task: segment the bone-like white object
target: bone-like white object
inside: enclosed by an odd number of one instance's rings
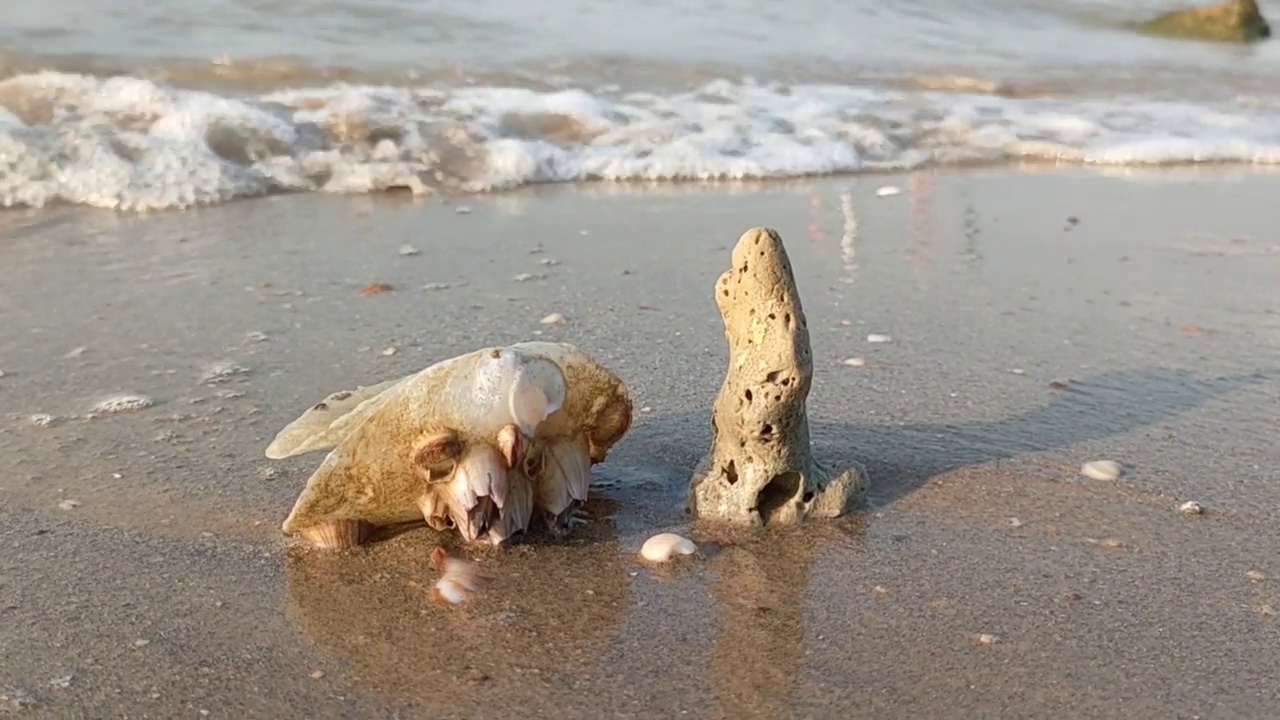
[[[622,380],[573,345],[536,342],[484,349],[446,360],[411,376],[346,393],[335,393],[281,430],[268,449],[268,457],[281,458],[325,448],[333,448],[307,484],[282,528],[286,534],[303,534],[322,546],[339,547],[335,538],[365,538],[368,528],[423,519],[438,529],[454,526],[469,540],[483,538],[487,527],[497,529],[490,542],[499,542],[526,528],[540,497],[560,494],[540,491],[548,477],[568,485],[571,504],[585,499],[590,464],[603,460],[608,448],[626,432],[632,415],[629,394]],[[574,456],[558,464],[574,470],[563,480],[507,466],[523,460],[525,448],[538,457]],[[334,524],[362,524],[339,533],[316,530]],[[543,511],[562,512],[558,502]],[[519,447],[521,456],[505,457]]]

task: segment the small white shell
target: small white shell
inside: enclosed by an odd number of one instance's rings
[[[434,587],[434,597],[442,603],[459,604],[468,601],[475,591],[451,578],[446,576],[438,580]]]
[[[696,545],[688,539],[673,533],[660,533],[647,539],[640,550],[640,555],[646,560],[653,562],[666,562],[675,555],[690,555],[697,551]]]
[[[485,583],[485,577],[474,564],[449,556],[441,547],[432,552],[432,562],[442,571],[442,575],[433,587],[432,594],[436,601],[442,604],[458,604],[470,600]]]
[[[1085,463],[1081,468],[1081,472],[1084,476],[1094,480],[1109,481],[1118,479],[1123,473],[1123,468],[1119,463],[1109,460],[1097,460]]]
[[[1195,501],[1188,501],[1179,506],[1180,512],[1187,515],[1199,515],[1204,513],[1204,507],[1199,503]]]

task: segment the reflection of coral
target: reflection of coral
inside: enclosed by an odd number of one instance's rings
[[[594,523],[578,532],[573,545],[516,546],[504,551],[488,551],[476,560],[488,577],[484,591],[462,606],[443,607],[432,602],[431,589],[438,576],[429,559],[429,535],[419,532],[405,534],[360,553],[331,553],[297,547],[287,556],[288,617],[310,641],[347,664],[358,683],[371,690],[420,703],[426,717],[483,715],[468,708],[487,702],[475,692],[475,683],[485,682],[495,690],[507,681],[526,690],[530,681],[547,682],[597,664],[628,608],[628,580],[613,530],[607,523]]]
[[[864,523],[809,524],[802,529],[773,530],[761,534],[750,542],[725,548],[708,561],[714,576],[712,591],[716,598],[721,621],[710,662],[715,694],[723,717],[789,717],[794,714],[791,693],[798,683],[805,651],[804,597],[809,583],[810,568],[819,548],[831,543],[846,541],[844,533],[865,531]]]

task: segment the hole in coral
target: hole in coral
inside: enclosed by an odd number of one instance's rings
[[[744,397],[747,403],[752,402],[753,398],[753,394],[751,390],[747,389],[744,393]]]
[[[812,501],[814,497],[814,493],[811,491],[809,491],[804,493],[802,500],[806,504]]]
[[[794,500],[800,488],[801,478],[797,472],[789,471],[774,476],[759,492],[757,496],[757,507],[762,520],[766,526],[770,524],[784,507]]]
[[[729,295],[729,291],[727,288],[722,291],[723,296],[728,297]]]
[[[761,435],[766,437],[771,436],[773,432],[773,428],[771,424],[766,423],[762,425],[761,431]]]
[[[733,485],[737,482],[738,478],[735,461],[731,460],[724,469],[724,474],[729,485]]]
[[[747,273],[748,271],[749,266],[747,262],[744,262],[743,266],[741,268],[740,272],[743,273]]]
[[[775,320],[777,315],[773,313],[769,313],[768,315],[768,319],[771,320]]]
[[[766,382],[771,383],[776,382],[777,379],[780,373],[779,371],[770,371],[766,376]]]
[[[784,323],[789,326],[791,325],[792,321],[792,317],[790,313],[786,313],[784,316]]]

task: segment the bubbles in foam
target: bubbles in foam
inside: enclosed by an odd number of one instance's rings
[[[37,206],[58,201],[124,210],[182,208],[279,191],[361,193],[399,188],[421,195],[441,190],[484,193],[534,183],[585,181],[719,181],[908,169],[930,164],[1032,160],[1104,165],[1141,165],[1198,162],[1280,163],[1280,132],[1271,119],[1276,108],[1255,98],[1230,109],[1170,101],[1031,98],[834,85],[773,85],[719,80],[686,92],[669,94],[574,89],[551,92],[509,87],[407,88],[337,85],[238,98],[164,86],[133,76],[107,79],[44,71],[0,81],[0,204]]]
[[[123,393],[101,399],[92,406],[90,412],[95,414],[124,412],[149,408],[155,405],[155,400],[148,396],[132,393]]]
[[[249,368],[241,366],[229,361],[218,361],[206,366],[201,375],[201,382],[207,384],[220,384],[238,376],[246,375],[250,372]]]

